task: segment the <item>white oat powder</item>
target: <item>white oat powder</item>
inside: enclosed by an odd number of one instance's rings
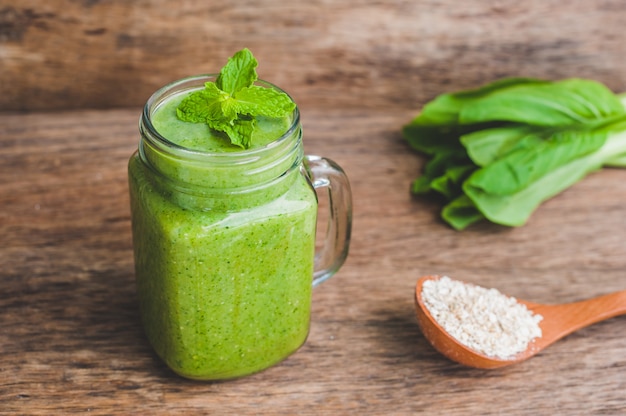
[[[542,320],[542,316],[531,312],[514,298],[506,296],[499,291],[457,281],[445,276],[438,279],[431,279],[424,282],[422,290],[422,298],[428,310],[435,320],[454,338],[469,348],[488,356],[503,359],[508,359],[527,349],[529,343],[534,339],[543,336],[538,323]]]

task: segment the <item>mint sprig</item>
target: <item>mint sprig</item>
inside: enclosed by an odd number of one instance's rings
[[[256,70],[258,63],[251,52],[246,48],[232,56],[221,70],[215,82],[206,82],[204,89],[191,94],[180,103],[177,109],[177,116],[181,121],[196,123],[205,123],[212,129],[223,132],[230,138],[232,144],[246,149],[251,146],[254,132],[257,124],[256,117],[266,117],[279,118],[288,116],[295,108],[295,104],[288,95],[275,89],[254,85],[258,78]]]

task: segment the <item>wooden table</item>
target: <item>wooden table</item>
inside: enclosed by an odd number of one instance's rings
[[[304,414],[484,414],[624,414],[626,410],[626,317],[618,317],[575,333],[527,362],[499,370],[483,371],[461,367],[437,354],[422,336],[414,319],[413,290],[417,277],[432,273],[447,274],[538,302],[567,302],[626,288],[626,170],[601,170],[543,205],[523,228],[509,229],[483,223],[458,233],[439,221],[437,202],[413,198],[409,192],[410,181],[417,176],[424,160],[408,148],[398,132],[417,110],[348,109],[329,112],[319,107],[302,107],[307,152],[328,156],[342,165],[351,179],[354,201],[353,241],[347,263],[335,277],[315,290],[311,331],[307,343],[286,361],[264,372],[234,381],[214,383],[188,381],[173,374],[153,354],[142,333],[138,315],[131,248],[126,161],[137,145],[138,109],[0,115],[0,414]]]

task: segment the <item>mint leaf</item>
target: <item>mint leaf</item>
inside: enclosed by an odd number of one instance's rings
[[[237,119],[233,124],[226,127],[224,131],[230,136],[232,144],[239,146],[243,148],[248,148],[250,144],[256,125],[256,120],[254,119],[244,120],[246,119]]]
[[[204,90],[194,92],[184,99],[177,109],[177,116],[181,121],[196,123],[205,123],[212,129],[225,133],[230,139],[232,144],[245,149],[251,147],[254,132],[257,124],[255,118],[260,117],[282,118],[287,116],[295,110],[296,106],[288,95],[275,89],[254,85],[258,78],[256,73],[257,61],[248,49],[243,49],[231,57],[221,71],[215,82],[206,82]]]
[[[218,89],[214,83],[205,83],[205,89],[191,94],[180,103],[177,109],[177,115],[180,120],[195,123],[208,123],[213,120],[219,120],[223,118],[222,102],[228,97],[223,91]]]
[[[222,69],[216,81],[218,88],[231,95],[245,87],[251,86],[258,78],[256,71],[258,63],[250,51],[246,48],[233,55]]]
[[[292,112],[295,108],[295,103],[285,94],[275,90],[258,86],[250,86],[242,89],[235,94],[235,99],[241,107],[241,113],[251,115],[270,117],[281,117]]]

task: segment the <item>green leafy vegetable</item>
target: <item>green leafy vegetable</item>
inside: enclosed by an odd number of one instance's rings
[[[278,118],[287,116],[295,109],[295,105],[288,95],[275,89],[254,85],[258,78],[256,70],[258,63],[252,54],[248,49],[243,49],[231,57],[222,69],[215,82],[207,82],[204,89],[193,93],[183,100],[177,109],[177,115],[180,120],[195,123],[205,123],[212,129],[226,133],[232,144],[245,148],[250,148],[256,124],[256,117],[271,117]]]
[[[557,82],[525,78],[507,78],[476,89],[441,95],[425,105],[421,113],[403,128],[404,137],[414,149],[429,156],[422,175],[413,182],[412,192],[417,194],[438,193],[448,202],[442,209],[442,218],[456,229],[461,230],[481,219],[508,226],[519,226],[524,224],[532,213],[542,202],[569,187],[589,173],[605,166],[626,167],[626,95],[617,96],[599,82],[581,79],[569,79]]]

